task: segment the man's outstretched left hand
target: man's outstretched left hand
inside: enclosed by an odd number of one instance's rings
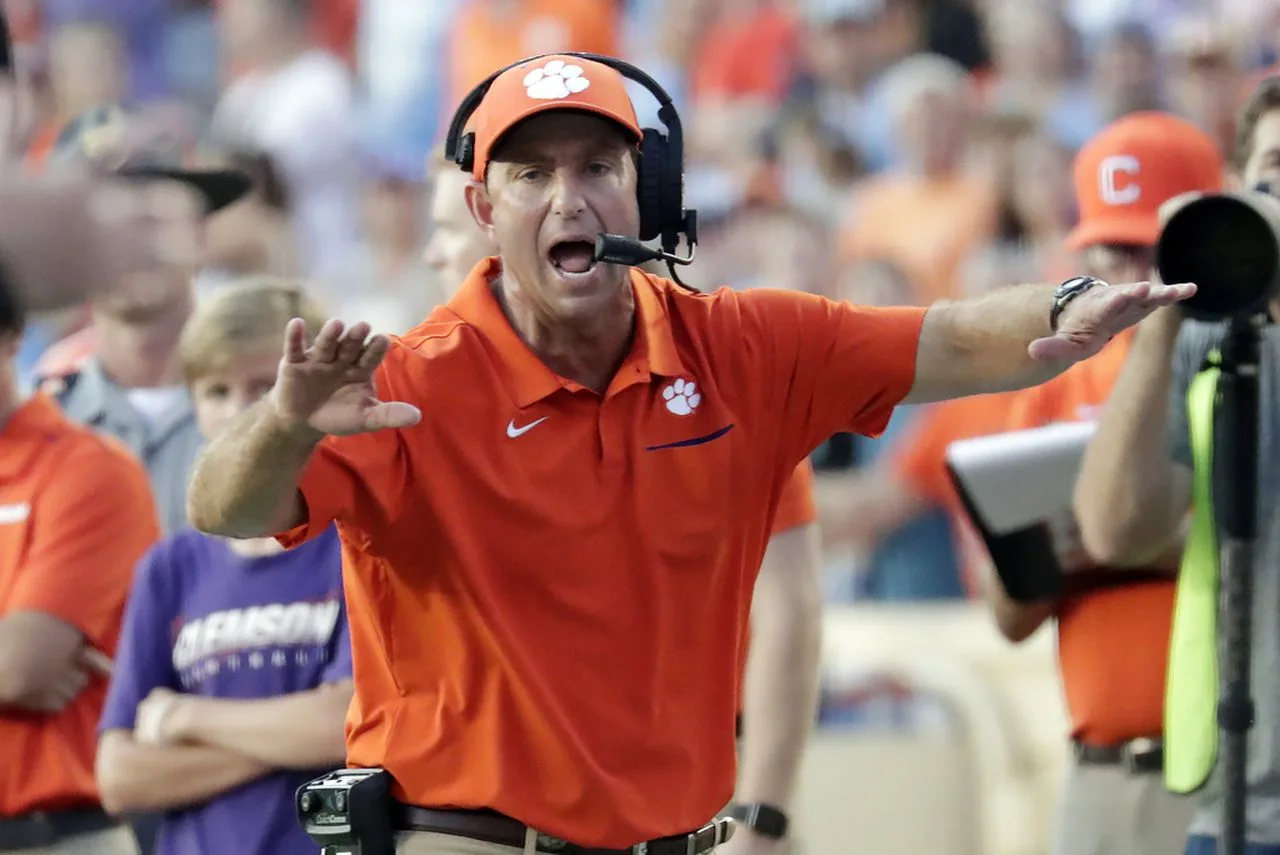
[[[1031,342],[1027,351],[1034,360],[1045,362],[1074,362],[1090,357],[1102,349],[1113,336],[1136,324],[1158,309],[1186,300],[1195,294],[1196,286],[1189,283],[1170,285],[1148,282],[1109,285],[1091,288],[1067,304],[1059,317],[1057,333]]]

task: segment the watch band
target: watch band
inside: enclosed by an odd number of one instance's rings
[[[1070,302],[1089,290],[1097,286],[1106,286],[1106,282],[1091,276],[1079,276],[1065,281],[1055,289],[1052,306],[1050,312],[1050,327],[1053,332],[1057,331],[1060,317],[1063,311]]]
[[[728,813],[734,819],[761,836],[773,839],[780,839],[786,837],[789,827],[789,818],[783,810],[772,805],[762,803],[736,804],[730,806]]]

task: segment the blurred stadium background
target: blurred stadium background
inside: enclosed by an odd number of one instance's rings
[[[1106,123],[1129,112],[1159,107],[1186,116],[1230,147],[1235,112],[1248,87],[1280,59],[1280,3],[1266,0],[310,0],[2,0],[13,26],[20,74],[31,83],[26,166],[41,170],[67,120],[96,105],[120,103],[173,111],[201,158],[232,159],[255,170],[260,192],[211,224],[202,288],[214,288],[228,274],[261,271],[305,276],[333,311],[402,329],[412,326],[453,283],[436,282],[419,257],[429,237],[426,160],[459,96],[492,70],[525,55],[568,48],[619,55],[651,71],[677,97],[687,129],[687,203],[701,211],[703,244],[690,278],[702,287],[773,285],[881,304],[922,303],[1010,282],[1062,278],[1073,270],[1061,242],[1074,220],[1069,167],[1074,151]],[[1016,648],[999,637],[973,583],[977,556],[938,507],[851,544],[832,538],[828,550],[824,689],[820,729],[806,760],[796,818],[800,852],[1026,855],[1045,852],[1068,745],[1050,625]],[[910,456],[914,412],[905,411],[880,441],[835,437],[814,456],[819,473],[847,472]],[[86,313],[79,310],[40,319],[27,339],[21,370],[33,384],[37,365],[73,364]],[[289,7],[306,29],[306,49],[288,53],[262,29],[267,6]],[[637,92],[642,114],[654,106]]]

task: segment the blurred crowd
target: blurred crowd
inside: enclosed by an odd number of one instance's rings
[[[198,294],[250,273],[302,278],[328,313],[394,333],[409,330],[460,283],[440,244],[451,239],[449,223],[433,223],[430,192],[446,121],[465,92],[497,68],[531,54],[567,49],[619,55],[651,72],[680,106],[686,133],[686,204],[700,211],[700,253],[686,278],[699,288],[772,286],[810,291],[869,304],[921,304],[1021,281],[1058,281],[1079,271],[1063,240],[1075,222],[1071,158],[1088,139],[1121,115],[1155,108],[1182,115],[1231,150],[1237,108],[1253,84],[1280,60],[1280,4],[1250,0],[195,0],[2,0],[14,33],[17,70],[29,93],[20,116],[26,168],[53,169],[70,131],[91,112],[116,105],[162,117],[190,163],[236,167],[254,176],[254,190],[204,223]],[[833,599],[957,599],[975,594],[971,538],[943,509],[948,491],[939,445],[930,443],[927,414],[903,408],[882,439],[835,436],[815,454]],[[184,388],[145,358],[164,342],[131,340],[130,355],[105,353],[121,339],[110,315],[84,308],[40,317],[27,330],[19,365],[23,384],[64,392],[71,377],[86,397],[80,368],[91,354],[108,361],[139,422],[141,455],[161,454],[176,427],[163,414]],[[163,514],[182,515],[181,484],[156,486]],[[656,126],[656,101],[638,87],[633,94],[645,125]],[[970,405],[970,434],[981,432],[984,398]],[[93,397],[76,416],[91,423],[105,404]]]

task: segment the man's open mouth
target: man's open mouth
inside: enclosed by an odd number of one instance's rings
[[[582,274],[589,273],[594,267],[596,263],[594,256],[594,242],[583,239],[572,238],[562,240],[554,244],[548,252],[548,256],[552,264],[558,271],[568,274]]]

